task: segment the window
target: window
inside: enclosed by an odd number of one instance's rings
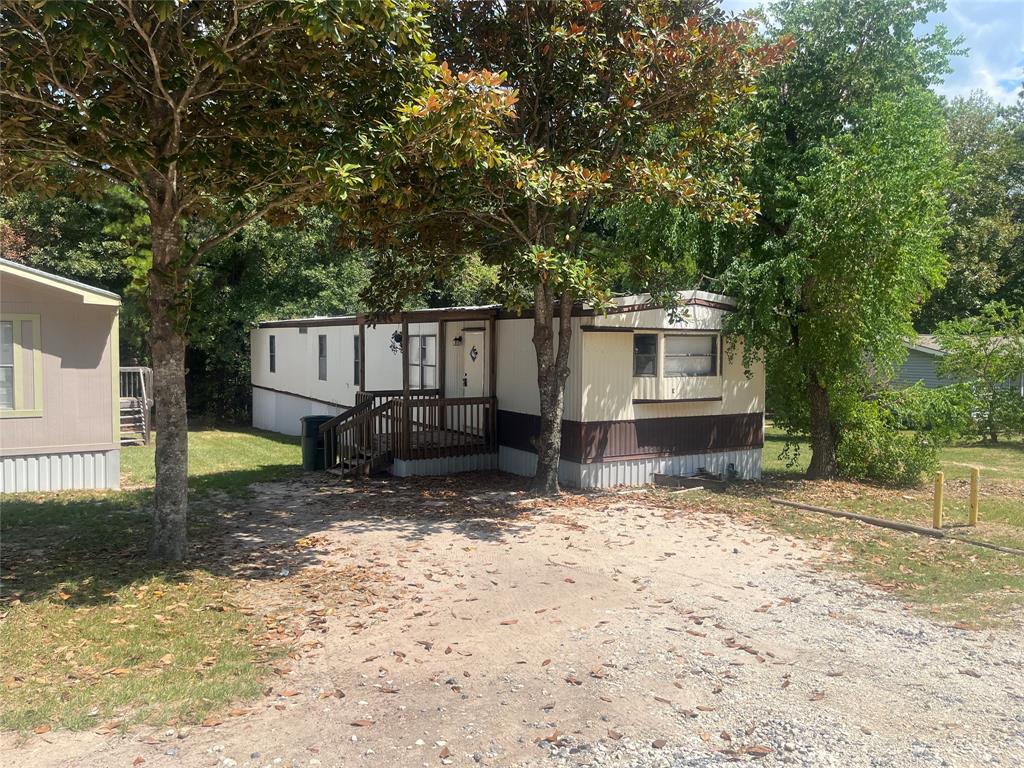
[[[7,314],[0,317],[0,418],[42,417],[43,413],[42,358],[40,343],[40,315]]]
[[[327,336],[321,333],[318,337],[318,378],[323,381],[327,381]]]
[[[653,377],[657,375],[657,348],[658,338],[656,334],[634,334],[633,339],[633,376],[638,377]]]
[[[665,335],[664,376],[669,377],[702,376],[717,376],[717,335]]]
[[[436,372],[437,359],[436,354],[436,335],[409,335],[409,360],[408,364],[410,389],[433,389],[437,387]]]
[[[361,382],[360,376],[361,374],[360,367],[361,363],[360,354],[360,337],[358,334],[353,337],[353,386],[359,386]]]
[[[0,326],[0,410],[15,410],[15,405],[14,326],[13,321],[1,321]]]
[[[275,335],[269,335],[269,372],[273,373],[276,372],[276,339]]]

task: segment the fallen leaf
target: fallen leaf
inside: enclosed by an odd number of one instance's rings
[[[660,749],[667,745],[667,741],[664,739],[658,739],[652,741],[652,748]]]
[[[349,723],[353,726],[360,727],[368,727],[374,724],[374,721],[370,719],[358,719]]]
[[[608,737],[614,740],[618,740],[622,738],[622,734],[614,729],[608,729],[607,733]]]
[[[38,726],[33,729],[33,733],[39,735],[47,733],[51,730],[51,726],[47,724]]]
[[[573,685],[578,686],[582,685],[582,681],[573,675],[570,674],[565,677],[565,681]]]
[[[210,717],[203,721],[202,721],[201,725],[205,727],[213,727],[221,725],[224,721],[222,719],[214,717]]]
[[[518,623],[518,619],[507,619],[500,622],[500,625],[508,626],[509,625],[513,625]]]

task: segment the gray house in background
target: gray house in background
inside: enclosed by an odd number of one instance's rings
[[[896,389],[902,389],[920,382],[927,388],[938,388],[957,383],[956,379],[941,376],[938,371],[940,361],[947,354],[933,335],[920,335],[913,339],[909,339],[904,343],[908,350],[908,355],[902,366],[897,370],[890,385]]]
[[[921,334],[914,339],[904,342],[908,350],[908,355],[902,366],[897,370],[890,384],[895,389],[901,389],[912,386],[919,382],[926,388],[938,388],[958,383],[957,379],[939,375],[939,366],[942,359],[947,353],[934,336]],[[1024,398],[1024,373],[1016,380],[1007,381],[1004,386],[1017,390]]]

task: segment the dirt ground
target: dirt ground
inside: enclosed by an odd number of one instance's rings
[[[1017,631],[964,631],[923,621],[887,596],[824,568],[821,552],[748,521],[679,509],[642,493],[566,496],[557,503],[530,499],[513,479],[469,476],[455,480],[347,482],[314,478],[262,486],[256,496],[234,505],[223,532],[196,554],[224,559],[244,582],[242,599],[261,614],[270,633],[294,634],[294,654],[276,662],[264,696],[192,728],[150,727],[126,733],[50,733],[21,742],[11,734],[0,739],[0,765],[28,768],[47,766],[271,766],[605,765],[628,766],[711,766],[737,761],[809,766],[1024,765],[1024,642]]]

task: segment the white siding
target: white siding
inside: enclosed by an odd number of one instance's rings
[[[463,472],[493,470],[497,468],[497,455],[493,453],[463,456],[417,460],[396,460],[391,469],[391,474],[398,477],[425,476],[436,476]]]
[[[497,392],[500,410],[539,415],[540,411],[537,378],[536,354],[532,339],[534,319],[507,319],[497,321],[498,350],[497,373]],[[573,333],[570,344],[569,377],[566,383],[563,419],[580,420],[584,388],[583,381],[583,359],[584,335],[580,328],[580,318],[573,318]],[[556,328],[555,344],[559,338]]]
[[[251,334],[251,353],[252,381],[254,385],[347,406],[354,405],[357,386],[353,379],[353,338],[358,335],[358,326],[345,326],[309,327],[304,335],[295,327],[254,329]],[[327,380],[318,379],[318,335],[327,336]],[[275,336],[276,364],[274,373],[269,370],[269,336]]]
[[[341,412],[341,408],[300,397],[258,388],[253,389],[253,424],[255,428],[296,436],[301,434],[301,417],[311,415],[325,415],[334,416]]]
[[[120,449],[104,451],[93,451],[0,457],[0,493],[40,492],[70,490],[105,489],[120,489],[119,461]]]
[[[728,353],[728,344],[722,358],[721,376],[681,380],[696,382],[686,396],[721,396],[721,401],[633,404],[633,398],[658,394],[658,378],[633,378],[633,337],[631,333],[591,332],[584,334],[582,421],[630,420],[652,418],[762,412],[764,408],[765,379],[763,363],[755,363],[748,378],[742,360],[742,346],[738,345],[732,357]],[[635,384],[639,381],[651,383],[652,389],[649,394]]]
[[[740,479],[756,479],[761,477],[761,448],[745,449],[671,457],[654,457],[636,460],[610,461],[584,464],[563,460],[559,464],[559,480],[564,485],[581,488],[609,488],[617,486],[632,486],[652,484],[654,474],[685,476],[697,474],[702,468],[714,474],[727,475],[730,463]],[[502,446],[499,451],[499,469],[516,475],[531,476],[535,473],[537,459],[536,454]]]

